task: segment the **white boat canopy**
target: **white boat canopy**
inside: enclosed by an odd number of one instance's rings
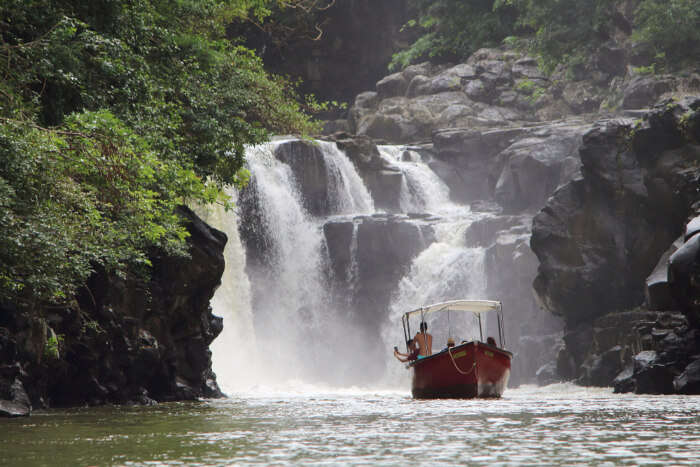
[[[454,300],[425,306],[408,312],[404,315],[408,317],[419,314],[424,315],[430,313],[441,311],[462,311],[476,313],[478,314],[491,311],[501,312],[502,306],[500,301],[484,300]]]
[[[500,301],[484,300],[453,300],[425,306],[405,313],[402,317],[403,330],[407,343],[411,335],[410,324],[410,318],[414,316],[419,315],[422,322],[425,315],[430,313],[446,311],[471,312],[478,318],[479,334],[483,342],[483,332],[481,314],[487,312],[495,311],[497,319],[500,347],[505,349],[505,334],[503,326],[502,305]]]

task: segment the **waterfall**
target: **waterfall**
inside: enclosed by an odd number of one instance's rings
[[[349,385],[375,378],[387,365],[391,347],[403,342],[400,321],[401,313],[428,303],[459,298],[484,298],[484,249],[465,247],[465,230],[478,216],[465,207],[450,202],[448,189],[419,154],[404,147],[381,146],[381,157],[402,171],[404,184],[400,196],[401,210],[412,213],[430,212],[439,216],[424,220],[413,220],[405,216],[390,221],[385,214],[375,213],[373,200],[351,161],[334,143],[316,142],[312,146],[300,144],[283,154],[282,146],[295,141],[283,140],[247,148],[247,166],[251,173],[251,183],[240,197],[238,211],[246,219],[239,219],[235,213],[211,212],[206,219],[229,235],[226,253],[226,271],[212,303],[215,313],[224,317],[224,333],[212,344],[214,369],[224,390],[233,392],[263,384],[288,385],[295,381],[316,384]],[[397,221],[418,230],[422,237],[424,226],[434,232],[435,241],[415,257],[390,298],[394,285],[386,286],[386,300],[390,300],[389,311],[378,318],[376,331],[369,332],[348,298],[359,293],[358,230],[368,219],[371,232],[377,224],[376,217],[387,219],[387,229]],[[324,234],[324,225],[331,221],[340,222],[347,242],[347,273],[340,286],[346,290],[339,294],[331,294],[329,253]],[[325,190],[326,202],[314,204],[304,197],[319,193],[320,186]],[[444,339],[438,332],[435,336],[436,348]],[[401,368],[392,360],[387,368]]]
[[[255,374],[259,366],[252,312],[251,297],[251,286],[246,273],[246,257],[238,229],[238,214],[234,211],[227,213],[221,205],[210,205],[205,207],[199,206],[195,207],[198,214],[209,224],[225,233],[228,239],[224,252],[226,266],[221,281],[221,285],[217,290],[211,302],[212,309],[223,318],[223,331],[214,341],[211,346],[212,356],[212,366],[223,392],[229,393],[247,389],[246,382],[248,378],[242,379],[241,375],[249,375],[254,379],[259,379]],[[235,202],[237,198],[237,192],[227,188],[226,193]]]
[[[348,378],[347,367],[358,341],[353,335],[358,333],[357,325],[340,311],[342,307],[332,303],[325,273],[328,259],[322,228],[325,219],[312,216],[304,206],[304,199],[291,167],[278,158],[276,152],[288,139],[247,148],[247,164],[252,176],[248,195],[256,207],[256,219],[239,219],[232,213],[207,216],[208,220],[229,234],[226,273],[212,303],[215,314],[224,316],[226,329],[212,346],[215,372],[225,390],[237,390],[245,385],[278,384],[298,380],[309,382],[338,382]],[[347,156],[332,143],[316,142],[322,153],[328,181],[328,203],[332,215],[370,214],[374,211],[373,200]],[[238,222],[256,222],[253,231],[262,238],[265,248],[256,264],[246,264],[241,240],[238,234]],[[231,323],[231,310],[247,310],[245,323]],[[235,367],[233,361],[248,361],[245,371]],[[228,250],[236,251],[236,257],[229,257]],[[253,284],[245,287],[241,294],[241,284]],[[247,333],[247,340],[240,337]]]
[[[401,318],[404,313],[425,305],[456,299],[483,299],[486,288],[485,261],[485,249],[478,247],[465,247],[465,230],[475,221],[481,218],[484,214],[475,214],[466,210],[463,216],[443,220],[435,225],[436,241],[415,258],[408,273],[402,278],[392,298],[388,318],[383,330],[383,339],[387,344],[398,345],[400,349],[404,349],[404,337]],[[451,314],[448,323],[445,316],[436,316],[429,321],[430,331],[433,336],[433,351],[439,350],[445,347],[448,337],[452,337],[458,342],[478,337],[478,329],[471,314]],[[386,365],[390,370],[384,379],[387,384],[393,384],[403,380],[403,385],[407,384],[408,373],[395,363]],[[418,327],[417,323],[412,323],[411,334],[414,335]],[[387,357],[389,363],[394,357]]]
[[[331,205],[336,214],[370,214],[374,212],[374,204],[372,198],[359,175],[345,153],[339,149],[335,143],[320,141],[317,142],[322,150],[329,177],[331,181],[329,196]]]
[[[400,197],[400,207],[402,212],[419,213],[427,212],[440,213],[454,210],[456,207],[449,198],[449,189],[446,185],[432,170],[419,153],[402,146],[386,145],[378,146],[381,157],[389,164],[399,169],[403,174],[403,178]]]

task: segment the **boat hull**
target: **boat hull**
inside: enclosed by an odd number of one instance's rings
[[[478,397],[491,398],[501,397],[507,385],[510,373],[512,353],[490,345],[478,342],[468,342],[411,363],[413,371],[412,386],[412,394],[414,398],[474,398]]]

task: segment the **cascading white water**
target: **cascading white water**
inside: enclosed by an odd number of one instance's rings
[[[241,268],[246,282],[254,282],[253,305],[250,304],[250,286],[241,294],[238,274],[229,277],[229,268],[239,269],[240,261],[227,257],[227,271],[212,303],[215,313],[225,317],[225,330],[212,346],[214,368],[224,389],[233,391],[259,384],[284,384],[291,380],[332,381],[342,377],[345,372],[343,361],[347,362],[352,352],[351,336],[356,326],[338,313],[330,299],[328,288],[323,275],[327,259],[322,229],[323,219],[316,219],[306,210],[291,168],[275,157],[275,151],[286,141],[278,141],[247,149],[247,163],[253,177],[252,187],[258,208],[260,234],[268,240],[263,269],[245,271],[245,256],[238,233],[237,218],[219,212],[206,218],[229,235],[229,249],[241,254],[244,260]],[[374,209],[371,197],[347,156],[332,143],[318,142],[322,151],[329,182],[329,205],[334,214],[370,214]],[[234,309],[253,310],[252,322],[242,328],[226,319]],[[234,369],[233,360],[248,368]],[[251,339],[242,339],[242,333]]]
[[[378,149],[382,158],[391,165],[398,168],[403,174],[403,178],[400,197],[400,207],[402,212],[420,213],[425,212],[440,213],[452,211],[457,207],[449,198],[449,189],[446,185],[423,160],[420,154],[402,146],[386,145],[379,145]]]
[[[359,175],[345,153],[339,149],[335,143],[321,141],[317,142],[323,153],[328,175],[331,182],[329,196],[334,214],[370,214],[374,212],[374,204],[372,198]]]
[[[212,346],[214,367],[223,388],[228,391],[236,391],[260,384],[287,384],[295,379],[314,383],[353,384],[369,363],[357,350],[363,348],[363,326],[347,313],[347,303],[334,304],[323,274],[327,269],[327,250],[322,230],[326,217],[313,217],[306,209],[292,169],[274,155],[283,140],[247,149],[248,167],[252,174],[258,233],[266,239],[263,262],[253,268],[247,267],[235,216],[218,212],[206,219],[229,235],[226,273],[212,303],[216,314],[225,316],[224,331]],[[477,217],[466,207],[456,205],[449,200],[449,190],[416,152],[405,153],[403,147],[381,146],[382,155],[403,172],[405,183],[400,207],[406,212],[432,212],[443,216],[430,222],[436,232],[436,241],[414,259],[409,272],[401,281],[392,301],[388,323],[382,332],[386,349],[403,341],[399,317],[404,312],[427,303],[458,298],[481,298],[484,289],[483,250],[464,246],[464,231]],[[328,205],[332,216],[342,215],[346,218],[374,213],[373,201],[351,162],[333,143],[317,142],[322,151],[328,182]],[[353,224],[347,287],[353,288],[357,275],[357,217]],[[388,368],[401,368],[393,360]]]
[[[211,344],[212,358],[212,366],[222,390],[227,393],[235,392],[247,389],[248,381],[259,379],[259,375],[250,373],[259,368],[258,354],[253,350],[257,347],[253,322],[250,282],[246,273],[246,256],[238,230],[238,216],[235,211],[226,212],[221,205],[211,205],[206,207],[196,206],[196,212],[209,224],[225,233],[228,239],[224,252],[226,266],[221,281],[221,286],[217,290],[211,302],[212,309],[223,318],[223,331]],[[226,192],[235,203],[238,194],[232,189],[227,189]],[[245,378],[240,377],[245,374],[250,375]]]
[[[403,349],[404,331],[401,325],[401,318],[404,313],[429,304],[458,299],[483,299],[486,286],[484,266],[484,248],[465,246],[465,230],[476,220],[483,216],[469,212],[466,207],[463,216],[446,219],[435,225],[436,240],[415,258],[407,275],[402,278],[392,300],[388,318],[382,334],[385,342]],[[457,342],[479,336],[474,334],[475,328],[472,314],[451,314],[448,321],[446,316],[433,317],[429,321],[429,330],[433,336],[433,351],[439,350],[446,346],[447,338],[452,336]],[[398,381],[407,384],[408,373],[395,363],[387,365],[390,370],[385,379],[387,384]],[[411,338],[418,329],[418,320],[412,324]]]

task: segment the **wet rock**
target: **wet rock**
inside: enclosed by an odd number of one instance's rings
[[[683,244],[680,236],[660,258],[655,268],[646,280],[645,297],[645,301],[648,308],[654,310],[672,310],[678,306],[674,300],[668,277],[669,257]]]
[[[675,392],[681,394],[700,394],[700,358],[697,358],[685,367],[684,372],[674,379],[673,384]]]
[[[315,216],[329,215],[331,207],[329,203],[329,183],[326,164],[322,150],[313,141],[299,140],[293,140],[278,146],[275,152],[276,158],[285,163],[291,168],[302,196],[305,208]]]
[[[665,105],[655,109],[646,120],[646,128],[641,136],[646,140],[656,139],[652,146],[658,150],[650,154],[646,146],[632,151],[620,139],[630,131],[625,121],[603,121],[583,136],[583,143],[580,149],[582,178],[574,180],[557,190],[534,220],[531,246],[541,262],[534,286],[542,304],[555,313],[563,313],[571,325],[592,320],[597,315],[609,310],[632,308],[643,301],[645,279],[657,264],[659,258],[678,235],[692,203],[696,197],[694,190],[698,171],[694,166],[697,156],[693,145],[678,147],[678,140],[668,128],[668,120],[674,118],[683,109]],[[657,221],[666,218],[662,225]]]
[[[352,221],[332,221],[324,224],[323,229],[328,249],[329,257],[334,278],[342,282],[350,282],[352,272],[350,269],[352,261],[352,240],[355,227]]]
[[[53,326],[37,334],[32,329],[39,328],[34,310],[18,309],[6,315],[5,305],[0,303],[0,315],[13,340],[25,342],[41,336],[39,356],[23,352],[14,353],[14,365],[0,367],[0,387],[12,377],[16,383],[11,389],[12,397],[0,395],[0,399],[11,400],[15,411],[17,403],[28,406],[27,400],[37,406],[68,406],[89,404],[124,403],[135,400],[140,388],[146,389],[150,398],[157,400],[175,400],[180,396],[175,383],[178,378],[187,382],[196,397],[220,396],[211,368],[209,345],[222,329],[221,319],[212,315],[209,301],[219,283],[224,268],[223,251],[227,236],[205,225],[190,209],[183,207],[178,209],[190,234],[188,241],[190,257],[171,257],[158,250],[151,251],[153,268],[149,280],[138,274],[130,274],[120,277],[99,269],[89,280],[70,309],[51,308]],[[56,351],[48,351],[47,338],[55,334]]]
[[[687,223],[685,230],[684,237],[684,241],[688,240],[694,235],[700,231],[700,216],[696,216]]]
[[[624,95],[622,101],[622,107],[626,109],[632,109],[645,108],[654,104],[663,93],[671,91],[675,88],[674,78],[667,76],[658,77],[654,76],[637,76],[631,80],[624,90]]]
[[[673,381],[675,376],[669,367],[658,363],[656,351],[642,351],[634,357],[634,368],[635,392],[639,394],[671,394],[674,392]]]
[[[576,172],[579,164],[578,151],[585,126],[584,127],[555,128],[541,136],[535,135],[528,138],[520,139],[500,153],[504,166],[495,187],[495,197],[506,211],[514,212],[531,209],[539,209],[559,185],[570,180]]]
[[[369,323],[382,316],[389,303],[391,292],[408,270],[412,260],[416,256],[433,241],[433,237],[420,226],[418,222],[376,218],[362,218],[357,227],[357,247],[356,254],[358,270],[355,308],[360,312],[362,320]]]
[[[406,78],[403,73],[395,73],[385,77],[376,83],[376,87],[378,98],[382,99],[390,97],[402,96],[405,95],[408,85]]]
[[[13,382],[8,387],[3,384],[3,380],[0,378],[0,417],[11,417],[30,416],[32,409],[32,405],[22,383],[19,379],[15,378]]]
[[[623,370],[626,354],[625,349],[620,345],[615,345],[601,354],[592,354],[582,365],[581,371],[584,372],[578,381],[581,384],[602,387],[608,387],[617,375]]]

